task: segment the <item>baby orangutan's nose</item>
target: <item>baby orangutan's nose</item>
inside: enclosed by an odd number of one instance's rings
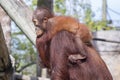
[[[39,23],[37,19],[33,19],[33,22],[36,27],[37,25],[38,27]]]

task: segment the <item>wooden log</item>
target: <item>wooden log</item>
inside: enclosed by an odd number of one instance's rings
[[[0,4],[2,7],[8,14],[11,18],[18,26],[25,34],[32,43],[35,44],[35,37],[36,39],[35,29],[33,28],[35,28],[32,22],[32,10],[29,9],[28,6],[26,6],[24,2],[21,0],[0,0]]]

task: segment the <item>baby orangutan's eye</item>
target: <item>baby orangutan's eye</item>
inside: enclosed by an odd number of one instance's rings
[[[47,22],[48,20],[48,18],[46,17],[44,17],[43,22]]]

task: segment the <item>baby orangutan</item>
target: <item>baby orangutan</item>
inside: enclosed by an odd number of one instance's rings
[[[88,43],[91,41],[92,37],[91,32],[90,32],[88,27],[86,25],[79,23],[80,22],[75,19],[71,17],[67,16],[55,16],[46,8],[38,8],[34,11],[33,18],[34,19],[32,19],[34,23],[34,24],[36,27],[37,28],[36,31],[37,36],[43,35],[41,33],[40,34],[38,29],[42,29],[42,30],[47,32],[47,34],[44,34],[44,38],[46,38],[46,41],[50,40],[55,34],[63,30],[65,30],[74,34],[75,34],[76,37],[80,37],[83,42]]]
[[[73,33],[76,37],[75,41],[77,46],[78,46],[77,49],[78,47],[81,53],[83,57],[84,56],[86,55],[86,52],[83,48],[82,50],[83,46],[81,46],[81,44],[86,43],[91,44],[92,37],[91,33],[88,28],[88,27],[83,24],[79,23],[80,22],[75,19],[71,17],[67,16],[54,16],[48,9],[44,8],[38,8],[34,11],[33,18],[34,19],[32,19],[34,23],[34,24],[36,27],[36,33],[38,38],[39,38],[38,40],[40,44],[42,44],[46,42],[51,40],[52,38],[53,37],[59,32],[64,30],[69,32]],[[42,33],[40,32],[41,28],[43,32]]]

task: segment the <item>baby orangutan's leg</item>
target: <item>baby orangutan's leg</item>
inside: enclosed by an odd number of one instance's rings
[[[78,49],[78,53],[79,51],[82,56],[86,56],[87,54],[87,52],[85,48],[85,43],[80,39],[81,38],[76,36],[75,38],[75,42],[77,46]]]

